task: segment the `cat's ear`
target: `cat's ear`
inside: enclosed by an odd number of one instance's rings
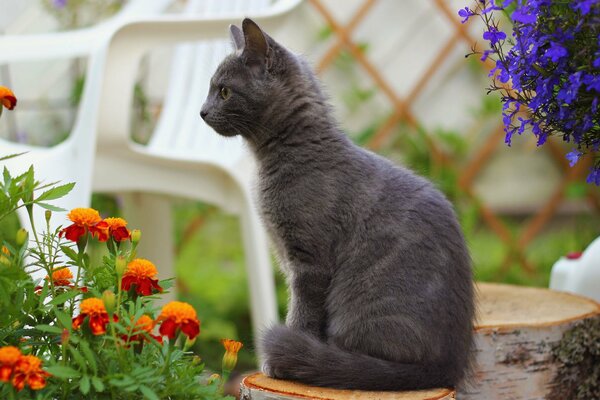
[[[245,41],[243,32],[240,28],[232,24],[229,28],[231,39],[236,51],[240,52],[244,49],[245,45]]]
[[[246,65],[254,69],[263,70],[270,69],[272,62],[272,52],[269,46],[268,41],[266,36],[259,26],[255,22],[246,17],[243,21],[242,26],[245,44],[242,55],[245,59]]]

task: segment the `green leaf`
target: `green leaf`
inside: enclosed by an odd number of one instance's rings
[[[97,364],[95,355],[92,351],[87,341],[81,341],[79,347],[87,361],[88,364],[91,368],[95,375],[98,371],[97,370]],[[92,384],[93,382],[93,377],[92,379]]]
[[[160,400],[160,399],[152,389],[144,385],[140,385],[139,388],[140,392],[144,395],[146,399],[153,400]]]
[[[20,156],[27,153],[28,152],[21,152],[23,153],[18,153],[12,154],[5,156],[0,157],[0,161],[3,161]]]
[[[91,382],[97,392],[103,392],[105,388],[105,387],[101,379],[96,376],[92,376],[91,378]]]
[[[57,308],[54,308],[53,311],[61,325],[66,328],[70,330],[72,323],[72,319],[65,313],[61,311]]]
[[[54,187],[44,192],[36,198],[36,201],[47,200],[54,200],[63,197],[69,193],[73,188],[75,184],[74,182]]]
[[[76,297],[80,294],[78,291],[72,290],[61,294],[57,296],[48,303],[48,304],[53,305],[58,305],[63,304],[67,301],[72,299]]]
[[[64,379],[75,378],[79,377],[80,373],[76,370],[70,367],[66,366],[58,365],[46,367],[46,371],[55,376],[56,377]]]
[[[90,379],[88,375],[84,375],[81,380],[79,386],[79,388],[82,394],[86,395],[89,393],[90,389]]]
[[[62,212],[67,211],[63,208],[59,207],[45,203],[37,202],[36,200],[35,204],[45,209],[56,212]]]
[[[61,249],[66,256],[73,261],[76,262],[78,261],[78,257],[77,252],[72,249],[71,247],[64,245],[60,246]]]
[[[57,334],[61,334],[62,333],[62,329],[56,326],[47,325],[43,324],[41,324],[34,327],[39,331]]]
[[[69,349],[73,357],[73,358],[81,368],[81,370],[86,371],[87,371],[87,365],[84,358],[78,350],[72,346],[70,346]]]

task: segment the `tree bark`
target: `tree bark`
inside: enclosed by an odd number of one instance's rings
[[[293,382],[271,379],[261,374],[250,375],[242,381],[241,399],[246,400],[339,399],[372,400],[376,399],[423,400],[443,399],[476,400],[487,399],[518,400],[588,400],[600,397],[600,311],[600,305],[592,300],[571,294],[544,289],[498,284],[479,283],[478,287],[478,314],[474,338],[475,346],[473,369],[470,380],[455,392],[449,389],[406,392],[373,392],[338,390],[312,387]]]
[[[590,370],[574,378],[576,382],[566,382],[564,375],[569,375],[568,370],[574,367],[573,363],[583,365],[594,364],[589,358],[598,358],[584,348],[600,344],[600,331],[587,326],[600,323],[600,305],[592,300],[566,293],[546,289],[522,287],[509,285],[479,283],[478,288],[478,318],[475,337],[475,361],[471,381],[459,389],[456,398],[461,400],[496,399],[510,400],[514,399],[527,400],[542,399],[555,400],[578,399],[576,389],[589,378],[583,375],[594,373]],[[561,346],[576,346],[577,360],[568,361],[558,356]],[[583,329],[587,332],[586,339],[590,343],[576,343],[569,339],[573,332]],[[568,391],[567,385],[573,386],[574,390]],[[583,395],[582,399],[592,399]]]

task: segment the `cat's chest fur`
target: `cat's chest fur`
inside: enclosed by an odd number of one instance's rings
[[[324,166],[319,157],[304,158],[298,152],[295,157],[280,159],[275,164],[268,161],[259,164],[257,199],[261,215],[264,223],[278,254],[284,270],[291,257],[309,263],[313,263],[333,256],[331,240],[335,236],[333,230],[339,225],[332,221],[335,215],[343,214],[343,210],[336,203],[339,189],[335,184],[339,172],[334,168]]]

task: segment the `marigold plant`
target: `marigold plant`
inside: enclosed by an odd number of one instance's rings
[[[137,257],[137,248],[142,234],[137,230],[129,231],[126,220],[117,217],[103,219],[96,210],[89,208],[75,208],[68,213],[69,225],[49,232],[41,232],[32,224],[32,232],[19,230],[13,239],[0,243],[0,361],[0,399],[222,399],[223,378],[209,379],[210,374],[189,348],[200,332],[200,319],[191,304],[175,301],[168,303],[158,312],[154,302],[157,296],[167,293],[172,280],[158,281],[156,266],[149,260]],[[31,217],[33,207],[44,207],[49,228],[53,217],[60,209],[47,203],[67,194],[74,185],[44,185],[35,180],[33,167],[24,174],[13,177],[5,167],[0,184],[0,222],[20,208],[25,208]],[[94,241],[105,248],[105,256],[97,263],[88,255],[88,246]],[[30,272],[43,270],[38,279],[33,279]]]

